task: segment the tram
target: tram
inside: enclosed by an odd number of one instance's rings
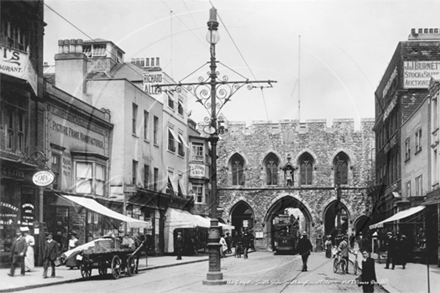
[[[275,216],[272,223],[272,234],[273,240],[274,254],[278,254],[282,252],[286,253],[295,254],[298,241],[300,237],[299,228],[299,218],[300,217],[296,218],[292,215],[288,215],[283,214]]]

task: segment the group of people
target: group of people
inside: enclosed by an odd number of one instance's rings
[[[232,247],[234,247],[234,256],[238,258],[241,258],[242,253],[245,260],[246,258],[247,260],[249,251],[251,248],[254,252],[255,251],[254,240],[254,236],[251,231],[250,233],[248,230],[244,230],[243,234],[236,232],[235,232],[233,237],[229,237],[229,233],[227,233],[226,241],[227,247],[223,247],[223,249],[227,249],[231,254],[232,252],[231,246]]]
[[[35,239],[30,233],[29,227],[22,227],[16,230],[16,236],[12,244],[10,252],[10,258],[11,264],[9,276],[13,277],[15,275],[15,271],[19,266],[21,275],[25,277],[25,272],[30,272],[34,270],[35,266],[34,247],[35,243]],[[44,267],[43,276],[46,279],[49,266],[51,266],[52,270],[51,276],[55,278],[55,261],[59,255],[59,245],[53,238],[52,233],[49,233],[44,244],[42,251],[43,267]]]
[[[389,269],[391,264],[391,269],[395,269],[395,265],[402,265],[402,269],[405,269],[409,253],[409,243],[405,235],[401,235],[400,233],[393,234],[392,232],[387,232],[387,238],[386,243],[387,257],[385,269]]]
[[[358,286],[362,286],[364,292],[374,292],[374,285],[377,281],[375,269],[375,263],[373,258],[371,258],[370,250],[368,246],[362,244],[366,243],[360,236],[356,242],[355,237],[348,237],[347,235],[343,235],[339,243],[334,248],[331,236],[329,234],[326,238],[324,243],[325,249],[325,254],[327,258],[331,258],[333,255],[332,250],[334,249],[335,253],[340,255],[340,257],[346,260],[346,263],[349,264],[349,254],[351,250],[358,250],[362,252],[362,260],[361,265],[362,273],[357,280]],[[348,274],[348,265],[347,265],[345,269]]]

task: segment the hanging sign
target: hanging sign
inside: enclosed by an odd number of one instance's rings
[[[55,174],[52,171],[48,170],[41,170],[43,171],[39,171],[34,174],[32,180],[35,185],[44,187],[49,185],[53,182],[55,178]]]

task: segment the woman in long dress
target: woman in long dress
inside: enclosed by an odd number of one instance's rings
[[[66,266],[70,268],[70,269],[79,268],[79,265],[77,261],[76,256],[80,253],[78,252],[75,253],[67,259],[66,264]],[[77,247],[79,243],[79,241],[77,238],[75,233],[72,233],[71,235],[71,239],[69,240],[68,249],[71,250]]]
[[[25,259],[25,270],[26,272],[30,272],[34,270],[35,267],[34,252],[35,238],[31,235],[28,227],[26,227],[24,232],[27,245],[27,247]]]

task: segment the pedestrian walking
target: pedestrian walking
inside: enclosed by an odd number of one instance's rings
[[[231,237],[229,232],[227,232],[226,235],[225,239],[227,244],[228,250],[227,248],[227,253],[230,254],[232,253],[231,246],[232,248],[232,237]]]
[[[225,256],[226,258],[226,253],[228,248],[227,243],[225,237],[224,233],[223,235],[222,233],[219,243],[221,244],[220,251],[220,257],[224,258]]]
[[[328,234],[324,244],[325,246],[325,248],[326,254],[325,254],[327,258],[331,258],[332,254],[332,245],[331,236],[329,235]]]
[[[387,235],[386,246],[387,256],[385,269],[389,269],[391,263],[392,266],[392,269],[394,269],[395,265],[395,259],[396,247],[396,243],[392,232],[388,232]]]
[[[396,245],[396,250],[395,254],[396,258],[395,264],[398,265],[402,265],[402,269],[405,269],[408,251],[408,247],[409,245],[405,235],[404,236],[397,232],[395,241]],[[393,268],[394,270],[394,266],[393,264]]]
[[[346,260],[346,265],[347,263],[345,270],[347,271],[344,273],[348,273],[349,255],[349,245],[347,239],[348,238],[347,235],[344,235],[341,242],[340,242],[337,250],[341,257]]]
[[[244,259],[247,259],[248,257],[248,251],[250,247],[251,239],[251,238],[247,231],[245,231],[243,236],[241,240],[242,248],[243,246],[243,251]]]
[[[402,235],[401,238],[401,242],[400,246],[402,251],[402,261],[401,259],[402,264],[402,268],[405,269],[409,255],[409,243],[407,238],[406,235]]]
[[[66,266],[71,270],[75,268],[79,268],[79,265],[77,260],[77,256],[80,252],[78,251],[69,257],[66,261]],[[71,240],[70,238],[68,244],[68,249],[71,250],[75,248],[79,245],[79,241],[77,238],[77,237],[76,233],[72,232],[71,236]]]
[[[27,245],[26,254],[24,259],[25,265],[25,270],[26,272],[30,272],[34,270],[35,266],[34,249],[35,242],[35,238],[30,234],[30,231],[29,227],[24,227],[23,230],[24,235]]]
[[[242,248],[241,235],[237,232],[235,232],[235,234],[233,238],[233,242],[235,249],[235,257],[240,258],[241,258],[241,252]]]
[[[182,253],[184,246],[184,240],[181,232],[178,232],[178,234],[176,240],[175,246],[177,254],[177,260],[182,260]]]
[[[59,254],[59,245],[53,238],[53,237],[52,233],[48,233],[46,242],[45,243],[43,249],[43,266],[44,268],[43,277],[47,279],[47,275],[48,267],[51,266],[52,272],[51,277],[55,277],[55,261],[57,258]]]
[[[298,241],[297,248],[298,253],[301,255],[303,264],[302,268],[302,272],[306,272],[307,270],[307,262],[313,248],[312,245],[310,241],[307,237],[307,233],[304,232],[302,238]]]
[[[16,237],[13,242],[12,245],[10,254],[11,266],[9,276],[13,277],[17,266],[20,266],[21,270],[21,275],[24,276],[25,274],[25,267],[24,258],[26,254],[27,246],[26,240],[25,237],[23,237],[21,229],[17,229],[16,232]]]
[[[375,265],[374,260],[370,257],[370,253],[368,250],[364,249],[362,252],[363,259],[362,262],[362,272],[360,276],[360,283],[357,285],[361,285],[363,289],[363,292],[367,292],[369,293],[374,292],[374,285],[377,281],[375,269]]]

